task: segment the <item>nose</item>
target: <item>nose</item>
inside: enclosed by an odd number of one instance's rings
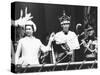
[[[26,30],[26,32],[29,32],[29,30]]]
[[[30,33],[32,31],[30,30],[26,30],[26,33]]]

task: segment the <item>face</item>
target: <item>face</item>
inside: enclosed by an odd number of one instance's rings
[[[94,34],[94,30],[92,30],[88,32],[88,35],[91,36]]]
[[[69,31],[70,23],[66,22],[64,22],[61,24],[61,28],[62,27],[64,32],[68,32]]]
[[[28,36],[32,36],[33,32],[32,26],[31,25],[27,25],[25,28],[26,35]]]

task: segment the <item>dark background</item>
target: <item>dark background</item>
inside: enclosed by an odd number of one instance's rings
[[[45,43],[44,40],[46,39],[47,35],[48,35],[52,32],[57,32],[61,30],[60,22],[59,22],[58,18],[62,16],[63,12],[64,9],[66,13],[66,15],[71,16],[71,25],[70,29],[73,31],[75,31],[76,24],[79,23],[83,23],[84,11],[84,7],[86,6],[82,6],[66,5],[48,4],[34,3],[18,2],[14,2],[16,3],[12,3],[11,14],[11,18],[12,20],[16,20],[19,19],[20,15],[20,11],[21,9],[25,11],[26,6],[28,9],[28,13],[31,13],[33,17],[32,21],[35,22],[35,23],[37,27],[37,32],[33,34],[38,38],[41,39],[42,42]],[[23,14],[25,15],[24,12]]]
[[[25,11],[26,6],[28,9],[28,13],[32,13],[31,14],[33,17],[32,21],[36,24],[37,29],[36,33],[32,34],[41,40],[43,44],[47,45],[47,39],[48,41],[47,36],[48,36],[52,33],[50,32],[55,32],[55,33],[61,30],[62,30],[60,24],[58,17],[59,19],[63,14],[63,10],[65,10],[66,14],[66,15],[71,16],[71,25],[70,30],[75,32],[76,33],[77,33],[76,29],[76,25],[77,23],[81,23],[83,27],[80,29],[80,33],[84,31],[85,27],[89,24],[93,26],[94,26],[94,27],[96,34],[97,37],[97,7],[91,7],[91,9],[89,15],[90,18],[88,23],[85,23],[85,19],[84,16],[88,17],[87,16],[87,10],[88,6],[83,6],[67,5],[51,4],[34,3],[23,2],[15,2],[11,4],[11,18],[12,20],[16,20],[20,18],[20,10],[23,9],[21,10]],[[11,39],[14,43],[20,39],[21,28],[19,27],[17,27],[11,26]],[[83,60],[84,58],[83,56],[84,50],[82,49],[76,51],[76,56],[78,57],[74,58],[78,60]],[[25,16],[25,14],[23,13],[24,15],[22,16]]]

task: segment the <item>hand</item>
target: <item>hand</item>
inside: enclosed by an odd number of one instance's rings
[[[84,47],[87,47],[87,45],[84,39],[82,40],[81,40]]]
[[[53,32],[52,32],[49,39],[51,42],[54,40],[55,33]]]

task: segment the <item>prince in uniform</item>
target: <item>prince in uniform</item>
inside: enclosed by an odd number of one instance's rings
[[[59,18],[60,22],[60,23],[62,30],[56,33],[54,37],[55,37],[54,40],[55,40],[54,49],[56,52],[56,60],[59,62],[63,62],[74,61],[74,55],[73,57],[74,53],[73,54],[74,50],[79,49],[80,48],[78,38],[76,34],[75,33],[75,32],[69,30],[71,23],[71,17],[70,17],[65,14],[65,10],[63,13],[63,16]],[[62,61],[59,61],[63,59],[63,57],[61,56],[64,56],[66,58]],[[62,59],[59,60],[59,57],[61,57]]]

